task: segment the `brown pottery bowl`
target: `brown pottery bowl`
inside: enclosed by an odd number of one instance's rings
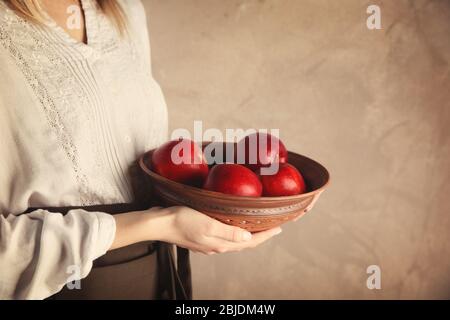
[[[252,232],[257,232],[276,227],[301,216],[312,208],[321,194],[329,184],[330,176],[326,168],[317,162],[305,156],[292,152],[288,152],[288,162],[297,168],[303,174],[307,187],[306,193],[292,196],[276,197],[243,197],[224,194],[177,183],[159,175],[152,171],[151,164],[151,156],[154,149],[143,155],[140,160],[140,166],[151,180],[153,191],[162,203],[167,206],[178,205],[188,206],[224,223],[240,227]]]

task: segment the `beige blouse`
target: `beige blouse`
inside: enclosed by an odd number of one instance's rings
[[[78,266],[83,278],[89,273],[94,259],[106,253],[115,236],[115,220],[107,213],[72,210],[66,215],[37,210],[29,214],[20,214],[30,207],[56,207],[131,202],[133,198],[129,170],[131,164],[144,152],[164,142],[167,137],[167,117],[166,106],[161,90],[151,75],[150,52],[145,13],[140,0],[122,0],[121,3],[128,17],[129,24],[128,37],[120,38],[108,19],[97,9],[95,0],[81,0],[85,13],[88,44],[78,43],[53,22],[43,29],[25,21],[14,13],[0,0],[0,299],[42,299],[59,291],[71,278],[73,267]]]

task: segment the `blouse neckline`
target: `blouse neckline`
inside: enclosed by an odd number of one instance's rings
[[[75,47],[79,50],[88,54],[93,54],[96,49],[95,45],[97,44],[95,37],[97,36],[98,26],[98,21],[96,21],[97,9],[93,3],[89,0],[80,0],[81,4],[81,9],[83,10],[85,27],[86,36],[87,40],[85,44],[83,41],[78,41],[74,38],[65,30],[61,26],[56,23],[54,19],[44,12],[44,14],[48,22],[45,24],[57,34],[58,34],[61,39],[71,46]]]
[[[18,23],[28,28],[30,32],[40,30],[37,34],[41,33],[46,35],[42,39],[49,42],[49,44],[56,43],[64,45],[68,48],[77,52],[83,56],[95,60],[99,59],[105,54],[117,47],[121,41],[113,26],[106,16],[102,13],[95,0],[81,0],[81,4],[85,18],[85,24],[87,39],[87,43],[80,42],[71,36],[46,13],[43,13],[46,20],[44,23],[44,28],[40,28],[33,23],[16,14],[7,4],[0,0],[0,9],[3,8],[6,15],[2,19],[8,28],[12,24]],[[10,27],[10,32],[17,33],[14,27]]]

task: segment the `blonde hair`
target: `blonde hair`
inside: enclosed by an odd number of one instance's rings
[[[3,0],[12,9],[18,14],[25,18],[33,21],[37,23],[42,23],[45,19],[42,13],[43,10],[38,0]],[[124,12],[121,7],[117,0],[96,0],[101,10],[105,15],[109,17],[116,28],[121,35],[125,34],[126,28],[126,18]]]

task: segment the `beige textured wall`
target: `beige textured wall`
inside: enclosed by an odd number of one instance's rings
[[[427,1],[293,0],[143,0],[148,12],[152,43],[154,72],[166,95],[170,111],[171,128],[192,128],[194,119],[203,120],[205,127],[230,128],[281,128],[281,136],[291,149],[317,159],[331,170],[332,186],[324,194],[313,211],[295,224],[286,225],[282,234],[270,242],[252,251],[214,256],[193,255],[195,297],[210,299],[272,298],[301,299],[306,298],[345,299],[450,298],[450,190],[449,175],[450,143],[449,139],[450,109],[450,2],[446,0]],[[366,27],[366,9],[369,4],[379,4],[382,11],[382,30],[369,31]],[[371,291],[366,288],[366,267],[372,264],[380,265],[382,273],[382,289]]]

